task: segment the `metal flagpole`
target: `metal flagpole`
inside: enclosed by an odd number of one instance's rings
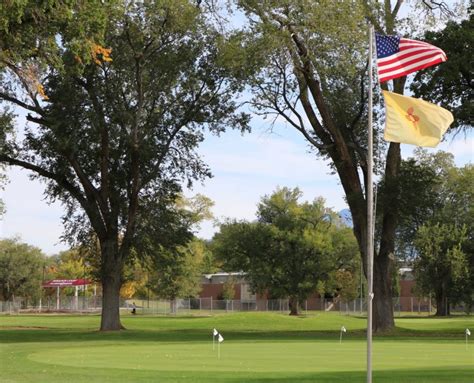
[[[369,60],[368,64],[369,80],[368,109],[368,144],[367,167],[367,191],[366,195],[367,205],[367,279],[368,283],[367,302],[367,383],[372,383],[372,311],[373,289],[373,254],[374,250],[373,229],[373,185],[372,181],[373,171],[373,139],[372,116],[372,111],[373,107],[372,102],[373,97],[372,84],[372,67],[373,45],[373,26],[369,25]]]

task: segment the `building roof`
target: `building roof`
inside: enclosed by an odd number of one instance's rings
[[[43,283],[42,287],[60,287],[77,286],[81,286],[91,284],[91,281],[90,281],[86,279],[55,279]]]

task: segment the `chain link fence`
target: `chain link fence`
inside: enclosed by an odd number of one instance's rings
[[[436,304],[428,297],[397,297],[393,299],[393,303],[394,315],[399,316],[405,315],[420,314],[432,315],[436,313]],[[367,309],[367,303],[365,299],[356,299],[356,300],[345,302],[338,302],[339,310],[341,314],[351,315],[366,315]],[[463,303],[458,303],[456,304],[450,304],[450,313],[457,314],[466,313],[467,314],[471,313],[471,308]]]
[[[289,303],[287,299],[228,300],[218,300],[210,298],[197,298],[166,300],[134,299],[122,299],[119,304],[122,311],[131,313],[134,306],[138,315],[206,315],[247,311],[272,312],[289,313]],[[62,296],[58,297],[45,297],[36,302],[28,302],[20,298],[12,302],[0,302],[0,313],[7,314],[15,314],[23,312],[48,313],[67,312],[100,313],[102,306],[102,296]],[[300,309],[302,313],[310,315],[314,311],[338,312],[344,315],[366,315],[366,300],[361,298],[350,301],[345,301],[338,299],[311,299],[302,303]],[[436,313],[436,307],[430,298],[404,297],[393,298],[394,315],[426,314],[430,315]],[[462,304],[450,305],[450,313],[468,313],[470,308]]]

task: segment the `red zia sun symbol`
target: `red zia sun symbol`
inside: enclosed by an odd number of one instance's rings
[[[419,116],[415,115],[414,113],[414,109],[413,107],[409,107],[407,110],[407,115],[405,115],[406,118],[411,122],[412,122],[415,128],[417,127],[417,124],[420,119]]]

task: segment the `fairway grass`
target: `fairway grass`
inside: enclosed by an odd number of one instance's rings
[[[240,313],[208,317],[124,317],[123,322],[129,330],[120,332],[98,333],[99,316],[0,316],[0,382],[248,382],[365,382],[366,345],[364,337],[365,319],[328,313],[307,317],[290,317],[285,315],[266,313]],[[474,383],[474,343],[466,348],[463,331],[468,327],[474,328],[473,317],[441,318],[402,318],[397,320],[397,329],[391,333],[374,337],[374,382],[431,382]],[[217,327],[226,338],[220,347],[220,360],[213,349],[211,329]],[[342,324],[349,330],[339,344],[339,329]]]

